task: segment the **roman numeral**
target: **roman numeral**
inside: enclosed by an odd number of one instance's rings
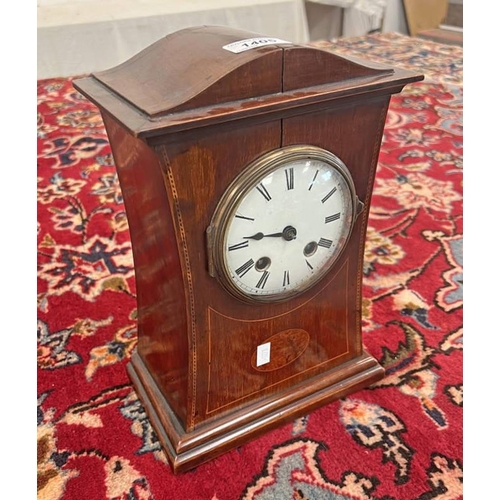
[[[264,185],[261,182],[256,188],[262,195],[266,200],[266,201],[270,201],[271,199],[271,197]]]
[[[270,274],[270,272],[268,271],[264,271],[261,277],[257,283],[256,287],[262,289],[264,289],[265,286],[267,281]]]
[[[313,267],[307,259],[305,261],[309,269],[311,270],[315,269]]]
[[[254,263],[253,259],[249,259],[248,261],[241,266],[235,271],[237,275],[241,278],[242,277],[253,267]]]
[[[247,241],[246,241],[232,245],[228,247],[228,250],[231,251],[239,249],[248,247],[249,242]]]
[[[250,221],[254,221],[256,219],[249,217],[247,217],[242,215],[236,214],[235,217],[236,218],[242,219]]]
[[[320,238],[319,243],[318,241],[318,246],[324,247],[329,249],[334,241],[323,238]]]
[[[325,224],[328,223],[335,221],[340,219],[340,212],[326,217],[325,218]]]
[[[316,179],[319,172],[319,170],[316,170],[315,174],[311,183],[309,186],[308,190],[310,191],[312,187],[315,182]]]
[[[337,191],[337,187],[335,187],[320,201],[323,203],[324,203]]]
[[[283,285],[281,286],[285,286],[290,284],[290,278],[289,271],[285,269],[283,279]]]
[[[288,190],[294,189],[294,170],[293,168],[289,168],[285,170],[286,179],[287,189]]]

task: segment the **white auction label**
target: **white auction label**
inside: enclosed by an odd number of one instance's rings
[[[275,44],[290,44],[291,42],[283,40],[276,38],[262,37],[257,38],[252,38],[239,41],[228,44],[222,47],[224,49],[234,53],[240,53],[245,51],[263,46]]]
[[[271,344],[272,343],[268,342],[267,343],[259,345],[257,348],[257,356],[256,365],[257,367],[266,364],[270,362],[270,354]]]

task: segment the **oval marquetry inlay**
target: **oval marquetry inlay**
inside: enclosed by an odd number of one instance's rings
[[[263,341],[262,344],[270,342],[270,362],[257,367],[257,350],[255,350],[252,356],[252,367],[256,370],[263,372],[273,371],[281,368],[291,363],[301,356],[308,346],[310,338],[307,331],[300,329],[287,329],[276,334]]]

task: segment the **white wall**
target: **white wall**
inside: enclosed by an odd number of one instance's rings
[[[354,36],[364,34],[380,22],[353,9],[343,9],[334,6],[316,4],[319,14],[308,12],[309,19],[306,14],[306,3],[313,6],[314,0],[37,0],[37,79],[82,75],[110,68],[123,62],[154,42],[170,33],[186,27],[200,25],[225,25],[287,40],[296,43],[306,43],[312,40],[335,38],[339,36]],[[387,6],[382,23],[382,32],[394,31],[407,34],[402,0],[387,0]],[[328,0],[327,3],[339,3],[334,0]]]
[[[303,0],[185,0],[179,1],[151,0],[38,0],[37,79],[80,75],[113,67],[131,57],[154,42],[170,33],[189,26],[206,25],[225,25],[287,40],[296,43],[305,43],[309,41],[308,31]]]

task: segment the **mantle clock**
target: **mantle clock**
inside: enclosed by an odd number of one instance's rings
[[[162,38],[121,65],[74,81],[74,87],[99,108],[112,149],[129,225],[136,277],[138,316],[138,345],[126,369],[175,473],[188,470],[263,433],[383,378],[384,370],[363,348],[361,332],[362,268],[368,213],[387,110],[392,94],[400,92],[405,85],[424,78],[420,75],[341,57],[332,52],[226,27],[200,26],[179,31]]]

